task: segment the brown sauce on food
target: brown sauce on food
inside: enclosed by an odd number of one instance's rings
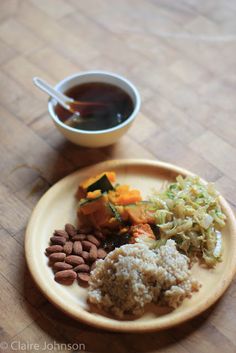
[[[125,91],[118,87],[110,84],[98,82],[92,82],[78,85],[71,88],[64,93],[68,96],[80,102],[99,103],[97,104],[75,105],[71,104],[72,111],[79,111],[81,118],[67,110],[58,104],[55,106],[55,111],[60,120],[64,123],[74,128],[85,130],[102,130],[111,128],[124,122],[131,114],[133,112],[134,106],[131,98]]]

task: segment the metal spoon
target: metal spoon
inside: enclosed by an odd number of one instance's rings
[[[88,107],[92,107],[96,108],[97,107],[106,106],[106,104],[101,102],[95,102],[77,101],[65,95],[61,92],[53,88],[53,87],[43,80],[37,77],[34,77],[33,80],[34,84],[43,91],[47,93],[48,95],[52,97],[63,107],[67,110],[74,114],[73,116],[66,120],[65,123],[69,125],[71,124],[69,123],[75,120],[75,116],[74,115],[76,115],[76,120],[77,122],[87,120],[88,118],[83,117],[80,113],[80,108]]]

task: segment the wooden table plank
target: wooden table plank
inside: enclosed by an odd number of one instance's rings
[[[236,6],[234,0],[207,0],[203,1],[181,0],[120,0],[56,0],[0,0],[0,7],[0,178],[0,229],[2,244],[0,256],[0,341],[6,341],[9,347],[2,352],[11,352],[11,344],[14,340],[24,343],[53,344],[84,343],[88,352],[105,352],[112,342],[113,353],[135,352],[208,353],[234,353],[236,349],[235,328],[236,323],[235,314],[236,280],[231,286],[222,299],[212,308],[197,318],[177,328],[161,332],[140,335],[108,333],[90,328],[67,317],[48,302],[36,287],[25,265],[23,243],[26,224],[34,206],[45,191],[58,180],[79,168],[113,158],[141,158],[158,159],[181,165],[212,181],[236,210],[236,152],[236,104],[235,97],[236,77],[235,73],[236,51]],[[39,75],[53,84],[76,71],[98,69],[114,71],[133,81],[140,91],[142,99],[142,112],[128,132],[116,145],[94,150],[73,145],[64,139],[54,126],[47,111],[47,97],[33,86],[31,77]],[[61,352],[71,351],[65,346]]]

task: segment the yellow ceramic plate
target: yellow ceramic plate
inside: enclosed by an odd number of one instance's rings
[[[54,281],[52,272],[44,252],[49,243],[49,238],[55,228],[63,228],[64,224],[68,222],[76,224],[76,200],[74,195],[79,184],[83,179],[106,170],[116,170],[117,178],[120,183],[127,183],[141,190],[144,197],[150,193],[151,188],[159,188],[165,181],[172,182],[178,174],[190,175],[191,173],[181,168],[168,164],[154,161],[140,160],[117,160],[102,163],[76,172],[63,179],[53,186],[41,199],[34,210],[27,229],[25,240],[25,252],[28,266],[35,281],[46,297],[55,305],[65,313],[90,325],[115,331],[136,332],[152,331],[171,327],[192,318],[205,310],[215,302],[224,292],[229,285],[234,275],[236,267],[236,234],[235,217],[227,202],[221,196],[221,205],[227,217],[227,224],[223,232],[223,261],[217,265],[215,269],[204,269],[195,264],[192,273],[203,285],[199,292],[193,295],[191,299],[185,299],[182,305],[174,311],[168,312],[160,310],[153,304],[148,306],[143,316],[138,318],[128,318],[121,321],[92,310],[86,301],[87,295],[87,290],[76,283],[69,287],[58,284]]]

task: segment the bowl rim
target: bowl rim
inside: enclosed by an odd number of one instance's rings
[[[77,129],[69,126],[63,123],[58,117],[55,113],[53,106],[53,98],[49,98],[48,103],[48,110],[54,122],[64,129],[72,132],[91,135],[104,134],[112,132],[120,129],[131,123],[135,118],[140,110],[141,102],[140,94],[134,84],[130,81],[124,77],[118,74],[109,71],[97,70],[93,70],[89,71],[84,71],[68,76],[62,80],[57,83],[54,87],[57,90],[61,91],[61,86],[71,80],[78,77],[97,74],[103,76],[108,76],[113,77],[119,80],[124,82],[133,92],[136,100],[134,108],[131,114],[124,122],[113,127],[108,129],[98,130],[92,131],[94,130],[89,130]]]

